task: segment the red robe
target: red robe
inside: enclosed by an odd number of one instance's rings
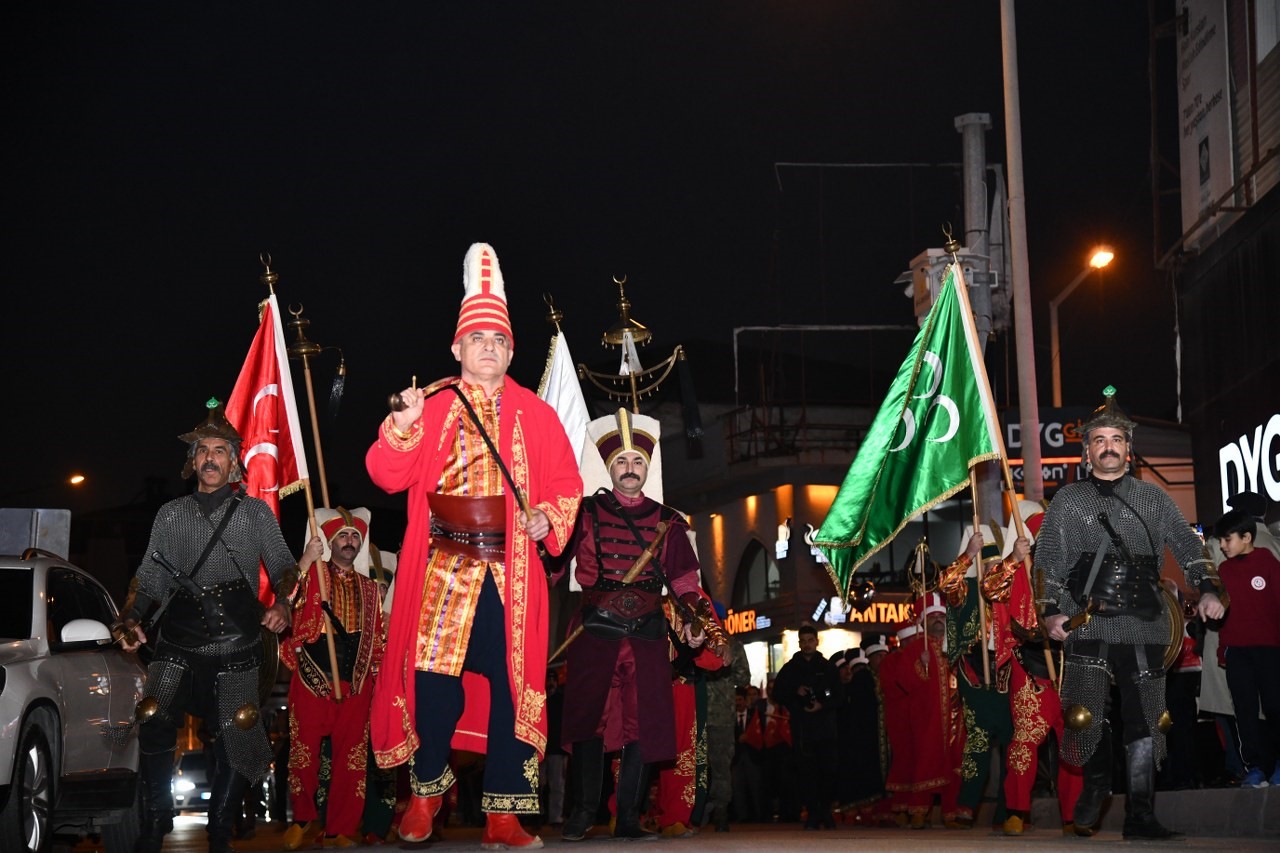
[[[425,400],[423,415],[404,440],[396,437],[385,420],[365,460],[372,481],[389,493],[408,491],[408,524],[398,560],[397,589],[390,618],[384,662],[374,692],[370,721],[375,756],[380,767],[391,767],[408,761],[419,746],[415,726],[415,657],[430,536],[430,495],[436,490],[460,418],[470,418],[456,394],[448,390]],[[576,459],[556,413],[532,392],[505,377],[500,417],[499,452],[529,506],[547,513],[552,530],[542,542],[552,554],[559,554],[569,541],[583,488]],[[519,506],[508,488],[506,492],[506,617],[510,683],[516,716],[516,739],[533,745],[540,755],[545,751],[547,734],[545,677],[548,648],[547,582],[534,542],[516,524]],[[488,681],[469,671],[462,676],[466,704],[452,741],[453,748],[480,753],[487,752]]]
[[[963,726],[958,714],[958,697],[946,656],[942,651],[940,641],[929,642],[928,669],[921,660],[927,637],[922,631],[884,658],[879,673],[885,704],[885,717],[892,754],[886,787],[913,811],[931,804],[933,793],[942,793],[944,813],[953,808],[959,781],[958,770],[964,741]]]

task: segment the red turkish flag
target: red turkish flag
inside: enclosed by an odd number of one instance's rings
[[[242,438],[243,487],[247,495],[266,500],[279,520],[279,498],[298,490],[308,476],[295,397],[276,296],[272,294],[262,305],[260,325],[225,409],[226,417]],[[259,599],[268,607],[275,599],[264,567],[260,566]]]

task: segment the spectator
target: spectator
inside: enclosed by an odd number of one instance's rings
[[[744,647],[739,640],[730,640],[730,665],[706,673],[707,691],[707,718],[706,727],[709,782],[708,795],[708,814],[704,816],[704,823],[714,818],[716,832],[728,832],[730,802],[733,796],[732,765],[736,740],[734,729],[735,691],[749,683],[751,675]],[[727,611],[721,603],[714,602],[715,613],[722,622]]]
[[[764,769],[764,749],[752,745],[748,736],[749,726],[757,723],[758,719],[748,701],[750,688],[738,687],[735,692],[735,718],[734,731],[735,737],[732,764],[733,787],[732,804],[733,818],[737,823],[757,823],[764,819],[763,775]],[[754,690],[757,697],[760,691]]]
[[[803,807],[807,810],[804,829],[835,828],[830,809],[833,797],[832,782],[835,777],[837,742],[836,710],[843,690],[834,664],[819,652],[817,630],[807,623],[799,628],[799,650],[780,670],[776,683],[776,699],[786,706],[791,716],[793,742]]]
[[[1280,623],[1274,616],[1280,609],[1280,563],[1271,552],[1254,546],[1257,524],[1255,518],[1242,510],[1231,510],[1216,523],[1214,533],[1226,558],[1221,567],[1221,576],[1231,603],[1220,633],[1228,685],[1237,714],[1236,719],[1241,742],[1241,753],[1246,769],[1242,787],[1265,787],[1269,784],[1280,784],[1280,767],[1276,767],[1276,744],[1280,739],[1280,654]],[[1260,704],[1266,723],[1259,720],[1257,710]]]

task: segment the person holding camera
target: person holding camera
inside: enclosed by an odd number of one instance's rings
[[[798,630],[800,650],[779,671],[775,686],[775,697],[789,709],[802,804],[807,813],[804,825],[805,830],[836,827],[831,812],[838,745],[837,709],[839,696],[843,689],[835,665],[818,651],[817,628],[805,623]]]

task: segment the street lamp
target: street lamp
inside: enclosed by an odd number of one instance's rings
[[[1054,408],[1062,407],[1058,307],[1084,280],[1092,272],[1106,267],[1114,258],[1114,253],[1108,246],[1099,246],[1093,252],[1088,263],[1062,291],[1050,301],[1049,309],[1051,344],[1052,389]]]

